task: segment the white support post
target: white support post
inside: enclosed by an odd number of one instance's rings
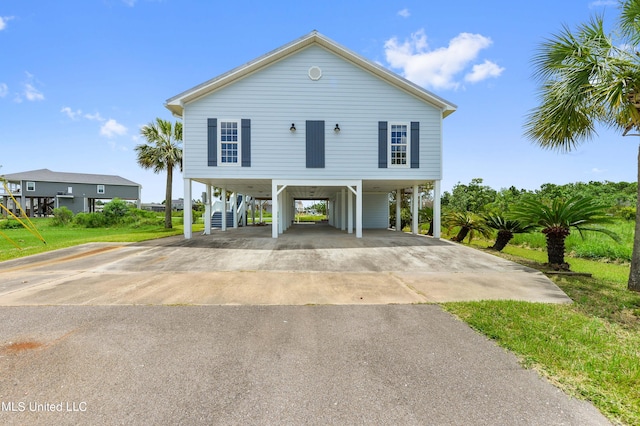
[[[227,216],[227,193],[226,188],[222,188],[221,194],[222,200],[221,224],[221,230],[226,232],[227,226],[226,220]]]
[[[349,187],[349,191],[347,191],[348,203],[348,212],[347,229],[347,233],[352,235],[353,231],[353,198],[352,189],[353,188]]]
[[[412,234],[419,234],[418,226],[419,218],[419,206],[418,185],[414,185],[412,192]]]
[[[256,202],[255,198],[252,197],[252,204],[251,208],[252,216],[252,225],[255,225],[256,214],[255,209],[256,211]]]
[[[439,239],[441,235],[441,194],[440,196],[441,188],[441,181],[437,179],[434,183],[433,209],[433,237]]]
[[[212,206],[212,202],[211,198],[212,190],[211,185],[206,184],[205,189],[205,210],[203,219],[204,221],[204,235],[211,235],[211,226],[212,212],[211,214]]]
[[[341,203],[340,201],[341,207],[341,211],[340,228],[343,232],[346,228],[346,211],[345,213],[346,207],[345,198],[346,194],[345,192],[345,188],[342,188],[341,191]]]
[[[278,190],[278,186],[276,182],[272,180],[272,238],[278,238],[279,231],[278,228],[279,215],[278,212],[279,206],[278,201],[279,195]]]
[[[238,226],[238,222],[237,201],[237,196],[238,196],[237,192],[233,192],[230,201],[232,207],[233,219],[233,228],[237,228]]]
[[[184,236],[186,240],[192,238],[192,202],[191,204],[192,196],[192,190],[191,179],[185,178],[184,181],[184,203],[183,216]],[[166,202],[171,203],[171,200],[166,200]]]
[[[285,194],[282,189],[278,196],[279,211],[278,214],[278,234],[283,234],[284,230],[284,225],[286,218],[287,210],[285,202]]]
[[[262,225],[263,221],[263,215],[264,203],[266,203],[262,200],[260,200],[259,205],[260,210],[259,215],[260,222]]]
[[[362,238],[362,232],[363,222],[362,218],[363,214],[363,187],[361,179],[356,187],[356,238]]]
[[[402,189],[397,189],[396,192],[396,226],[395,224],[396,231],[402,231],[401,218],[401,208],[402,198],[404,190]]]

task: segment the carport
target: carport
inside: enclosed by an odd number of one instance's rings
[[[412,223],[411,230],[413,234],[418,234],[419,187],[426,181],[406,180],[338,179],[193,179],[185,177],[184,196],[186,200],[192,200],[192,182],[198,182],[205,185],[205,217],[211,217],[213,188],[221,188],[221,199],[226,200],[227,193],[232,193],[234,201],[238,194],[255,199],[272,199],[272,238],[278,238],[292,225],[295,214],[295,199],[328,199],[329,225],[362,239],[363,228],[367,228],[363,219],[367,214],[371,217],[374,208],[379,212],[386,209],[388,215],[388,195],[394,191],[400,193],[409,187],[412,195]],[[433,185],[434,238],[440,238],[440,180],[434,180]],[[184,203],[185,238],[191,238],[191,203]],[[400,221],[400,204],[396,202],[396,230],[401,230]],[[211,223],[207,220],[205,224],[205,234],[211,234]],[[388,221],[382,226],[379,217],[376,228],[382,229],[388,227]],[[227,227],[225,215],[223,215],[223,232]],[[370,201],[375,197],[377,202]]]

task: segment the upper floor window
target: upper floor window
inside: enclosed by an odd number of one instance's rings
[[[389,133],[388,137],[389,143],[388,145],[389,149],[389,165],[393,167],[408,167],[409,163],[409,158],[410,148],[409,144],[410,140],[410,128],[408,123],[389,123]]]
[[[218,127],[219,131],[219,165],[239,165],[241,147],[240,143],[241,137],[240,133],[241,131],[240,120],[221,120]]]
[[[105,194],[105,185],[97,185],[97,193],[100,194]]]
[[[26,182],[26,191],[35,191],[35,182]]]

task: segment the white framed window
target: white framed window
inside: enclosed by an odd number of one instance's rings
[[[97,185],[97,193],[100,194],[105,194],[105,185]]]
[[[221,119],[218,126],[218,165],[223,166],[239,166],[241,162],[241,121],[238,119]]]
[[[35,182],[26,182],[26,191],[35,191]]]
[[[390,122],[388,126],[388,163],[389,167],[409,167],[410,163],[410,142],[411,138],[410,132],[411,127],[408,122]]]

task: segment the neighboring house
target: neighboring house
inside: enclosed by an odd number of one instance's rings
[[[432,182],[435,188],[434,195],[435,237],[440,235],[440,182],[442,178],[442,120],[457,109],[454,105],[314,31],[267,54],[167,100],[166,106],[174,115],[183,119],[183,173],[185,185],[184,199],[191,199],[192,181],[205,183],[209,201],[212,187],[221,188],[223,200],[228,192],[258,199],[271,198],[273,219],[272,237],[277,238],[294,220],[296,200],[327,200],[329,223],[341,229],[361,237],[363,228],[389,228],[389,192],[410,188],[413,193],[413,211],[412,231],[418,233],[418,187],[426,182]],[[185,210],[185,238],[191,238],[190,215]],[[205,223],[205,233],[210,233],[210,223]]]
[[[75,214],[81,212],[96,212],[96,200],[109,200],[115,198],[133,201],[140,207],[141,185],[118,176],[76,173],[54,172],[47,169],[38,170],[9,174],[3,176],[8,183],[9,190],[30,217],[51,215],[54,208],[67,207]],[[0,190],[4,206],[17,213],[17,207],[3,186]]]
[[[180,211],[184,210],[184,200],[183,198],[179,198],[179,199],[171,201],[171,209],[174,211]]]

